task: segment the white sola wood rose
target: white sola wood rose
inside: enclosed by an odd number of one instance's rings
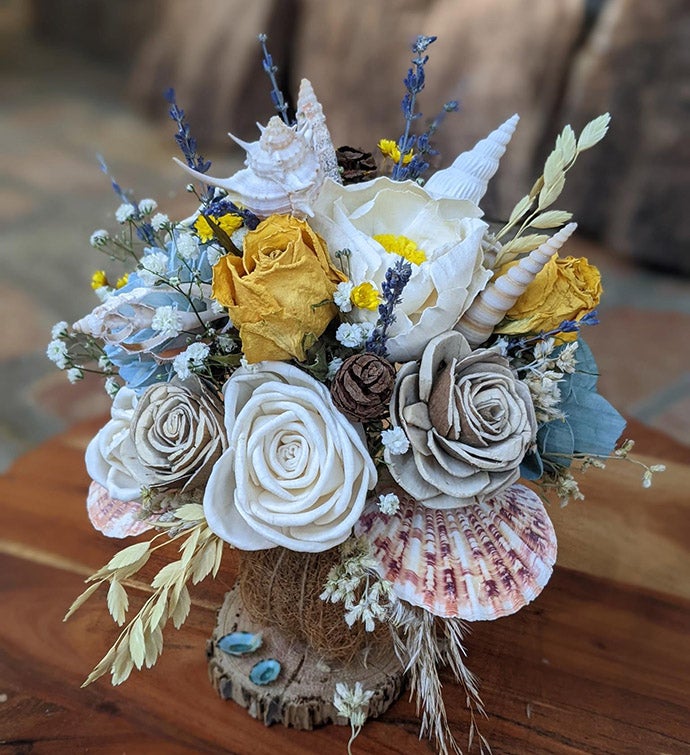
[[[85,457],[87,471],[90,477],[104,488],[113,498],[123,501],[131,501],[139,498],[142,483],[136,479],[132,472],[132,464],[136,457],[130,438],[130,429],[138,401],[136,393],[128,387],[121,387],[115,397],[111,409],[111,419],[96,435],[88,445]]]
[[[216,463],[207,484],[204,499],[204,510],[210,528],[225,541],[242,550],[257,550],[280,546],[303,552],[320,552],[345,542],[363,509],[368,490],[376,484],[377,474],[360,429],[349,421],[334,407],[326,387],[296,367],[280,362],[263,362],[249,369],[239,368],[225,385],[225,419],[230,447]]]
[[[411,181],[401,182],[382,177],[369,182],[344,186],[326,180],[314,205],[314,215],[309,224],[325,239],[331,254],[347,248],[351,252],[345,269],[353,285],[369,282],[380,291],[386,272],[401,255],[412,262],[412,274],[395,313],[396,319],[389,331],[390,336],[386,345],[392,360],[399,362],[417,359],[430,338],[451,329],[492,277],[485,265],[481,241],[488,225],[480,219],[481,211],[473,202],[451,198],[434,198]],[[379,312],[374,309],[355,308],[347,316],[354,320],[376,322]]]
[[[536,420],[532,402],[527,386],[515,378],[507,360],[494,349],[479,349],[472,351],[464,336],[456,332],[448,332],[431,340],[424,351],[421,362],[406,363],[399,371],[391,404],[391,419],[395,427],[401,427],[410,442],[407,450],[399,455],[386,448],[385,459],[394,478],[415,499],[431,508],[454,508],[493,495],[519,479],[519,464],[536,437]]]

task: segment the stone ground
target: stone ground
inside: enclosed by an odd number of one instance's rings
[[[109,262],[87,244],[93,229],[115,227],[114,212],[118,204],[96,162],[96,153],[102,153],[122,187],[135,187],[138,198],[154,197],[169,216],[185,217],[194,207],[184,190],[185,178],[170,159],[175,152],[170,122],[150,123],[134,111],[124,98],[124,74],[86,59],[36,44],[22,33],[24,24],[13,3],[0,7],[0,142],[4,156],[0,168],[0,317],[5,324],[0,333],[0,470],[27,449],[80,419],[107,413],[109,402],[98,379],[71,386],[44,356],[52,324],[59,320],[74,321],[96,305],[88,283],[93,269],[107,266]],[[690,446],[690,360],[687,339],[690,329],[690,281],[639,270],[611,257],[599,246],[580,240],[571,245],[569,253],[588,255],[602,269],[606,293],[600,312],[602,324],[587,334],[602,371],[601,392],[625,413],[661,429]],[[238,157],[229,153],[213,157],[217,175],[229,175]]]

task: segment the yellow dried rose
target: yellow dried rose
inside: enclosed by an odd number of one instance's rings
[[[564,320],[578,320],[598,306],[602,290],[599,270],[585,258],[561,257],[555,254],[506,314],[506,321],[495,329],[496,333],[511,335],[555,330]],[[562,340],[573,340],[576,336],[576,332],[561,335]],[[502,274],[515,263],[510,263],[497,273]]]
[[[245,236],[242,257],[230,255],[222,257],[213,269],[213,296],[227,308],[234,324],[239,330],[245,356],[249,363],[271,360],[305,359],[307,350],[320,336],[338,311],[332,300],[336,285],[346,280],[345,276],[332,266],[324,243],[307,222],[288,215],[271,215]]]

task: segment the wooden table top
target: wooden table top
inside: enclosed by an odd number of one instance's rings
[[[629,431],[647,463],[666,462],[668,469],[648,491],[640,487],[641,471],[623,462],[610,463],[607,471],[588,470],[583,486],[587,502],[550,510],[559,536],[559,565],[541,597],[513,617],[475,625],[468,643],[468,666],[480,677],[482,695],[489,717],[480,727],[496,753],[686,753],[690,745],[690,450],[635,422]],[[234,579],[235,561],[227,557],[218,579],[196,586],[190,618],[180,631],[166,630],[166,649],[155,669],[136,673],[124,685],[112,689],[106,677],[82,691],[80,683],[118,635],[105,607],[105,590],[82,607],[68,623],[61,623],[66,609],[83,587],[83,578],[105,563],[122,545],[92,531],[83,506],[88,480],[82,463],[85,445],[100,425],[94,421],[76,427],[21,458],[0,482],[0,753],[227,753],[252,754],[345,753],[349,729],[332,725],[310,733],[262,726],[237,705],[218,699],[206,676],[205,642],[215,625],[215,610]],[[404,696],[382,718],[368,723],[352,748],[354,753],[433,753],[429,742],[419,740],[414,705]],[[445,701],[458,743],[465,746],[467,722],[463,694],[446,676]]]

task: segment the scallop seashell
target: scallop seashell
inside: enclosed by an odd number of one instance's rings
[[[387,516],[381,513],[375,501],[370,502],[355,529],[356,535],[365,537],[371,543],[373,555],[379,563],[381,576],[390,581],[397,597],[443,618],[458,618],[472,621],[496,619],[514,613],[537,597],[550,578],[557,553],[555,532],[538,495],[524,486],[515,484],[480,503],[455,509],[431,509],[401,494],[401,507],[395,515]]]
[[[224,189],[230,197],[261,217],[276,214],[294,212],[301,215],[313,215],[311,205],[324,179],[316,154],[311,146],[296,129],[285,124],[278,116],[273,116],[265,128],[260,126],[261,136],[257,142],[245,142],[230,134],[231,138],[247,152],[246,168],[225,179],[220,179],[197,172],[178,159],[173,158],[184,170],[200,181]]]
[[[317,157],[320,168],[325,177],[329,177],[338,183],[342,183],[335,150],[326,122],[322,107],[315,95],[311,82],[307,79],[302,79],[298,95],[296,115],[297,129],[311,146]]]
[[[269,684],[277,679],[281,670],[281,665],[276,659],[264,659],[253,666],[249,674],[249,678],[254,684],[262,686]]]
[[[483,343],[492,333],[495,326],[502,321],[506,314],[547,263],[565,243],[577,227],[577,223],[570,223],[562,228],[543,244],[521,259],[504,274],[488,285],[477,297],[455,326],[455,330],[461,332],[473,347]]]
[[[217,642],[218,647],[224,652],[230,655],[239,656],[255,652],[262,644],[262,635],[248,632],[237,631],[223,636]]]
[[[502,157],[519,121],[519,116],[515,114],[478,143],[469,151],[461,153],[449,167],[434,174],[426,183],[424,188],[434,198],[451,198],[467,200],[477,205],[486,192],[489,181],[498,170],[499,162]]]
[[[141,505],[138,501],[122,501],[111,497],[106,488],[92,480],[87,497],[87,510],[89,518],[94,528],[109,537],[122,538],[138,535],[153,528],[151,522],[140,519]]]

